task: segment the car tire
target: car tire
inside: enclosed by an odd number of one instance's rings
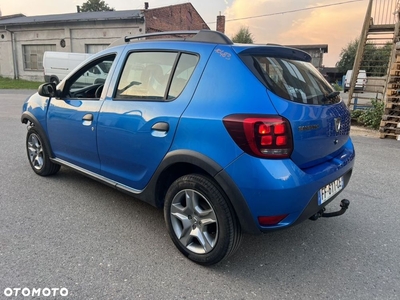
[[[195,262],[202,265],[209,265],[216,264],[236,251],[240,244],[242,234],[239,222],[232,208],[223,192],[219,189],[218,185],[209,178],[198,174],[190,174],[181,177],[174,181],[167,191],[164,206],[164,215],[167,228],[170,236],[175,245],[186,257]]]
[[[53,163],[50,159],[48,151],[44,141],[40,134],[32,127],[28,131],[26,139],[26,147],[28,159],[31,167],[36,174],[43,176],[47,176],[52,175],[58,172],[60,168],[60,165]]]

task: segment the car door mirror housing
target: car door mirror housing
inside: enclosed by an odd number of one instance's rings
[[[51,83],[45,83],[39,86],[38,90],[38,94],[41,96],[46,97],[57,97],[59,94],[56,88],[56,87],[55,83],[49,82]]]

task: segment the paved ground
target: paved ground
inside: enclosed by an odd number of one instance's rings
[[[371,99],[375,99],[377,96],[379,100],[380,99],[382,98],[382,94],[378,94],[369,92],[365,92],[361,93],[354,93],[352,103],[357,103],[358,107],[358,108],[367,106],[371,106]],[[343,100],[347,105],[348,100],[348,96],[349,94],[342,91],[340,94]]]
[[[361,136],[375,138],[379,138],[380,136],[380,135],[378,130],[374,130],[359,126],[352,126],[351,129],[351,136]]]
[[[207,268],[198,266],[183,258],[173,245],[166,232],[162,212],[63,167],[57,176],[45,178],[34,175],[28,164],[24,148],[26,129],[19,121],[21,105],[30,91],[0,91],[0,299],[18,299],[4,296],[5,288],[68,288],[69,299],[273,299],[400,299],[400,293],[400,183],[400,141],[353,136],[357,154],[356,166],[352,180],[342,196],[351,200],[350,210],[342,217],[306,222],[288,230],[260,236],[246,236],[237,254],[217,266]],[[336,211],[340,199],[336,199],[330,208]]]

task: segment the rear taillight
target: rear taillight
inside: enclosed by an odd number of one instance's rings
[[[231,115],[224,118],[223,122],[228,132],[239,147],[248,154],[258,157],[267,158],[289,158],[293,150],[293,142],[291,130],[289,122],[283,117],[259,115]]]

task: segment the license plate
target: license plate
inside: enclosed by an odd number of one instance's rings
[[[318,201],[319,205],[323,204],[325,202],[330,199],[339,192],[343,189],[344,184],[343,177],[340,177],[319,190],[318,195]]]

